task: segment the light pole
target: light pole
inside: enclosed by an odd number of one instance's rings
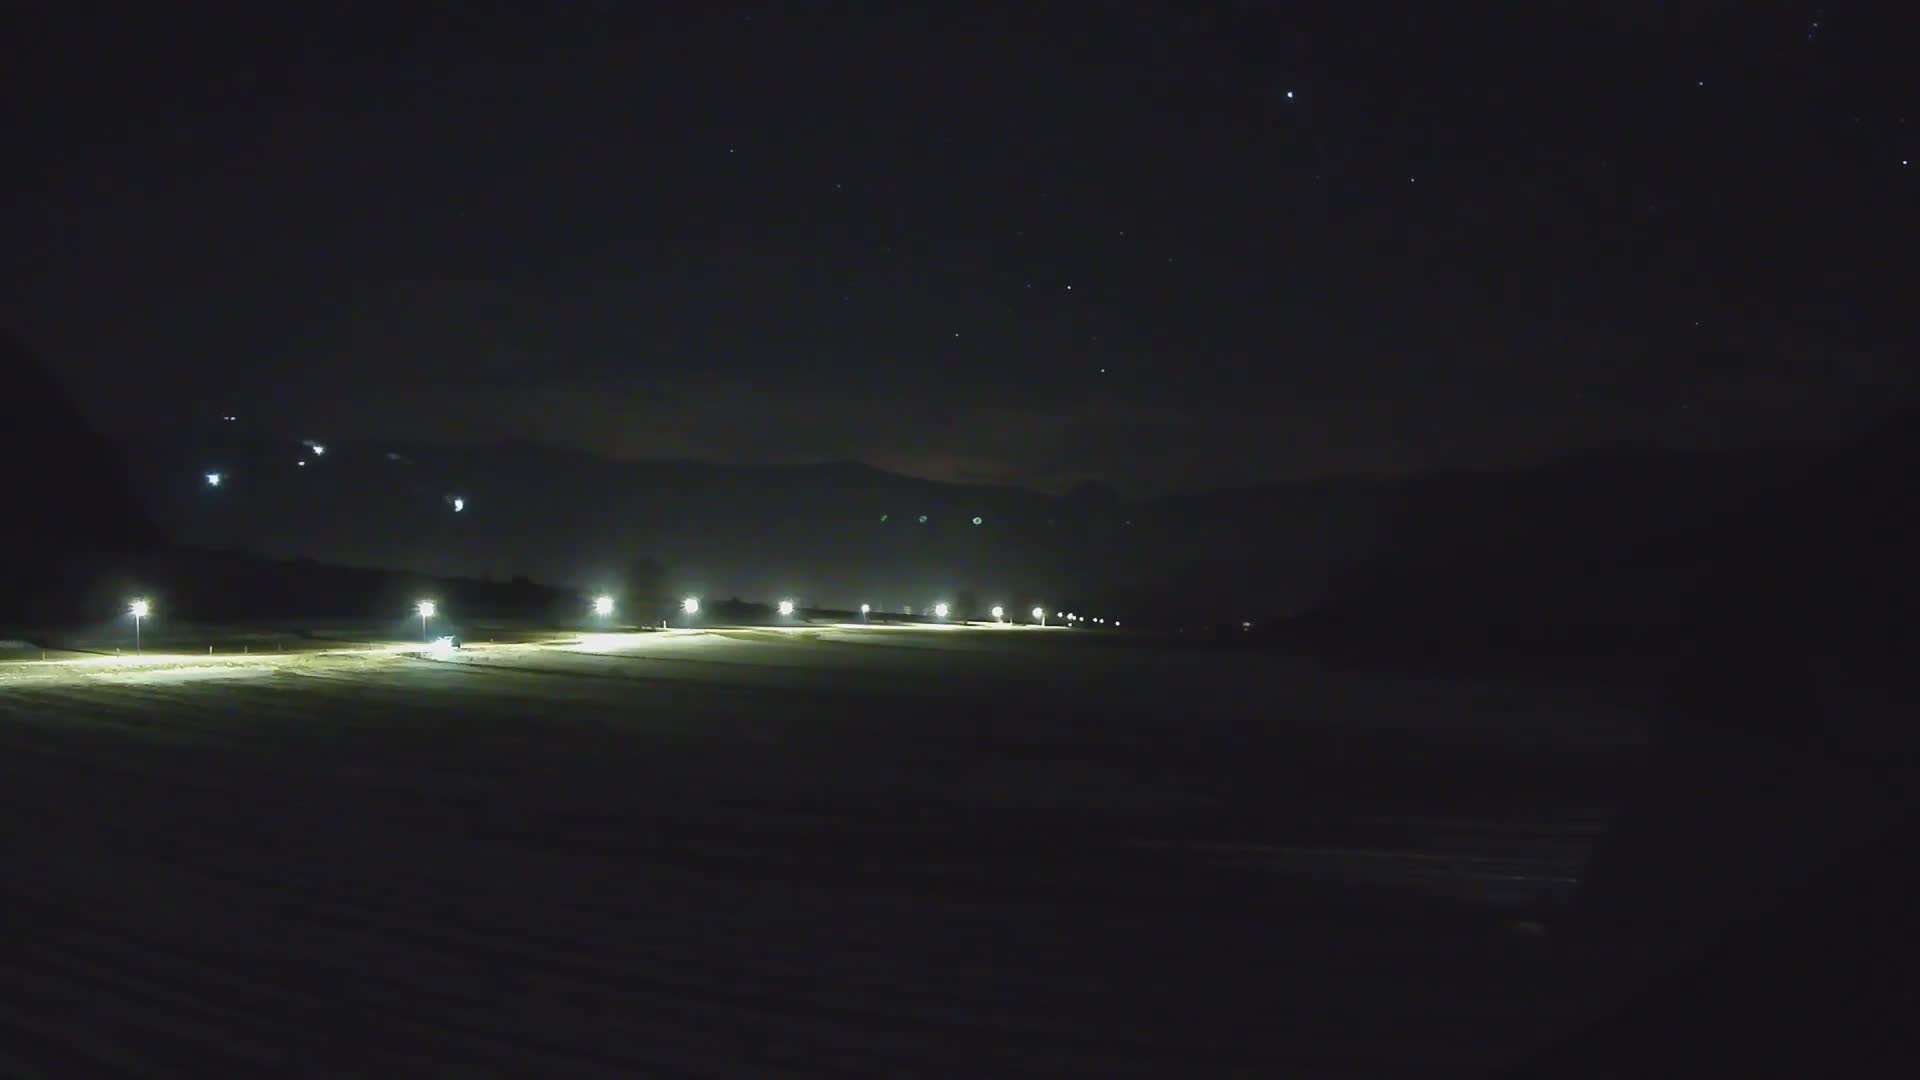
[[[691,628],[693,617],[700,611],[700,604],[697,597],[689,596],[682,601],[681,608],[683,612],[687,617],[687,626]]]
[[[869,603],[862,603],[860,606],[860,613],[863,621],[867,621],[871,609]]]
[[[790,617],[794,614],[795,608],[795,604],[793,600],[789,599],[784,599],[779,601],[777,609],[780,616],[785,617]]]
[[[995,605],[991,610],[991,614],[996,622],[1002,621],[1005,613],[1003,606]]]
[[[436,604],[431,600],[421,600],[416,604],[416,609],[421,619],[423,641],[427,640],[428,630],[428,620],[436,613]]]
[[[1043,627],[1046,625],[1044,608],[1037,606],[1031,612],[1034,619]]]
[[[129,612],[135,621],[136,649],[136,654],[140,653],[141,649],[140,633],[142,620],[150,613],[150,604],[145,598],[133,600],[129,607]]]
[[[604,618],[612,615],[615,609],[614,599],[606,594],[596,597],[593,601],[592,607],[593,613],[597,616]]]

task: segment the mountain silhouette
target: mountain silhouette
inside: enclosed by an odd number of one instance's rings
[[[0,458],[8,467],[4,513],[0,513],[0,590],[12,621],[51,618],[92,603],[91,594],[111,587],[112,568],[167,547],[163,535],[134,491],[119,454],[91,428],[55,382],[19,342],[0,337]]]

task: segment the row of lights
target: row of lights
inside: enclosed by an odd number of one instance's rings
[[[608,595],[594,597],[591,606],[593,614],[600,617],[609,617],[615,612],[615,599]],[[429,599],[417,602],[416,611],[425,622],[436,614],[436,604]],[[682,612],[689,616],[699,614],[700,602],[697,597],[689,596],[682,600],[680,607]],[[776,604],[780,616],[789,617],[795,613],[796,605],[792,599],[783,599]],[[944,602],[934,604],[933,613],[938,618],[947,618],[951,607]],[[991,609],[991,616],[997,621],[1005,620],[1006,612],[1003,606],[997,605]],[[135,601],[134,615],[144,617],[147,611],[147,601]],[[1046,615],[1044,608],[1037,606],[1030,611],[1034,620],[1044,622]],[[863,602],[859,607],[863,618],[869,616],[872,610],[871,605]],[[1069,613],[1062,618],[1073,622],[1077,617]],[[1096,618],[1095,623],[1104,621]]]
[[[134,619],[136,652],[140,651],[140,631],[142,622],[150,616],[153,606],[147,598],[139,598],[130,602],[127,613]],[[416,601],[414,612],[420,617],[423,639],[427,638],[429,621],[437,615],[437,603],[430,599]],[[596,617],[609,617],[614,613],[616,605],[613,596],[599,595],[591,601],[591,610]],[[681,612],[690,617],[700,613],[700,600],[688,595],[680,604]],[[782,617],[792,617],[797,607],[792,599],[782,599],[776,607]],[[946,619],[951,611],[948,603],[942,602],[934,604],[933,611],[937,618]],[[1047,616],[1043,607],[1037,606],[1031,610],[1032,619],[1044,626]],[[995,621],[1005,621],[1005,608],[996,604],[990,611]],[[872,611],[871,604],[862,603],[859,611],[864,620]],[[1067,612],[1060,617],[1069,622],[1088,620]],[[1104,623],[1102,619],[1093,619],[1094,623]]]

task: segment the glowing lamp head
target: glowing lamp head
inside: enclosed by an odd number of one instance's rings
[[[595,598],[592,604],[592,609],[595,615],[602,616],[607,616],[612,614],[614,610],[614,601],[612,597],[603,595]]]
[[[210,472],[205,475],[205,480],[208,486],[216,488],[220,486],[224,478],[222,473],[216,472]]]
[[[991,609],[992,617],[997,620],[1004,618],[1004,607],[997,605]]]
[[[464,498],[456,497],[451,500],[452,508],[454,512],[458,513],[463,511],[465,506]]]
[[[860,606],[860,612],[863,616],[869,614],[871,610],[870,604],[866,603],[862,603]]]
[[[792,600],[782,599],[778,604],[778,611],[781,616],[790,616],[794,613],[795,605]]]
[[[1042,607],[1035,606],[1030,613],[1035,620],[1039,620],[1044,618],[1044,611]]]
[[[697,614],[700,609],[699,598],[689,596],[684,599],[681,604],[681,610],[687,615]]]
[[[128,611],[135,619],[147,618],[151,610],[149,602],[145,599],[136,599],[130,603]]]
[[[324,456],[326,450],[325,446],[316,443],[311,445],[312,452],[317,456]]]
[[[934,607],[934,613],[937,618],[947,618],[950,609],[947,603],[937,603]]]
[[[434,616],[436,612],[436,605],[434,601],[430,600],[421,600],[416,605],[416,611],[422,618],[430,618]]]

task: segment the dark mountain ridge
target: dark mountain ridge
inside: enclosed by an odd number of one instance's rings
[[[218,431],[186,437],[121,439],[119,448],[153,517],[184,543],[419,572],[532,578],[581,587],[618,586],[625,567],[644,557],[666,564],[675,590],[755,597],[790,595],[819,606],[918,606],[970,592],[982,601],[1161,619],[1207,615],[1268,618],[1376,600],[1382,591],[1431,590],[1437,568],[1479,568],[1531,579],[1566,603],[1747,506],[1785,493],[1796,475],[1847,451],[1847,446],[1765,448],[1737,453],[1599,452],[1514,470],[1344,478],[1131,500],[1093,486],[1059,497],[1016,488],[951,484],[903,476],[852,461],[751,467],[684,460],[618,462],[571,450],[521,443],[458,447],[411,444],[338,444],[317,456],[297,440]],[[217,490],[203,480],[211,470],[224,473]]]

